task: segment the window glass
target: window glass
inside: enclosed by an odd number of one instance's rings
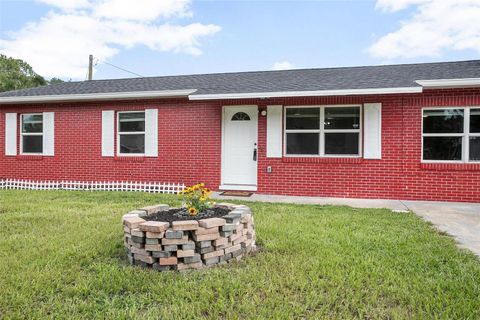
[[[136,112],[134,113],[120,113],[119,116],[119,127],[120,125],[119,131],[122,132],[144,132],[145,130],[145,113],[143,112]]]
[[[43,115],[22,115],[22,132],[25,133],[42,133],[43,131]]]
[[[287,154],[313,155],[319,155],[319,133],[287,133],[286,138],[286,145],[287,151],[286,149]]]
[[[470,137],[469,146],[469,159],[472,161],[480,161],[480,137]]]
[[[41,135],[26,135],[22,136],[23,141],[22,142],[22,152],[25,153],[42,153],[43,151],[43,136]]]
[[[423,160],[462,160],[462,137],[423,137]]]
[[[120,135],[120,153],[127,154],[143,154],[145,151],[145,135],[143,134],[130,134],[126,135]]]
[[[325,133],[325,155],[358,155],[359,151],[359,133]]]
[[[246,121],[251,120],[249,116],[249,115],[244,112],[237,112],[232,116],[231,121]]]
[[[286,108],[286,129],[288,130],[311,129],[316,130],[314,129],[319,129],[320,117],[320,108]]]
[[[470,112],[470,133],[480,133],[480,109],[471,109]]]
[[[360,129],[360,107],[325,107],[325,118],[324,129]]]
[[[423,115],[423,133],[463,133],[464,123],[463,121],[464,117],[464,111],[461,109],[438,109],[434,110],[424,110]]]

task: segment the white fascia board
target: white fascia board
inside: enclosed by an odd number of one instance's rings
[[[391,94],[404,93],[421,93],[424,89],[419,86],[417,87],[384,88],[356,89],[328,90],[308,91],[294,91],[272,92],[241,93],[211,94],[207,94],[189,95],[189,100],[204,100],[227,99],[237,99],[260,98],[290,97],[324,96],[336,96],[359,95]]]
[[[446,79],[424,80],[416,80],[415,82],[425,88],[455,88],[476,87],[480,87],[480,78],[460,78],[458,79]]]
[[[54,95],[30,96],[0,97],[0,104],[32,103],[72,101],[89,101],[108,100],[131,99],[161,98],[187,97],[188,96],[196,91],[196,89],[187,89],[185,90],[173,90],[151,91],[125,92],[98,93],[86,94],[76,94]]]

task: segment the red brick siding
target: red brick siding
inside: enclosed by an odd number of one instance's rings
[[[314,97],[256,100],[230,100],[210,102],[199,102],[183,100],[163,100],[144,102],[78,103],[78,104],[22,106],[0,106],[0,177],[32,179],[119,180],[148,180],[192,183],[203,180],[214,189],[220,185],[221,151],[221,105],[257,104],[262,109],[270,104],[299,105],[358,104],[372,102],[382,102],[382,160],[350,159],[287,158],[279,159],[266,158],[266,117],[259,116],[258,193],[314,196],[465,201],[480,202],[480,164],[421,164],[421,108],[428,106],[480,106],[480,89],[426,91],[422,94],[332,97]],[[101,158],[101,110],[136,110],[146,108],[159,108],[159,158]],[[25,113],[55,111],[55,157],[6,157],[4,152],[5,112]],[[272,166],[272,173],[266,173],[266,166]]]

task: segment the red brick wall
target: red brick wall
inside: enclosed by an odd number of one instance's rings
[[[221,133],[221,105],[257,104],[261,109],[270,104],[295,105],[357,104],[369,102],[382,102],[382,160],[349,159],[289,158],[278,159],[266,158],[266,117],[259,117],[258,193],[336,197],[439,200],[480,202],[480,164],[421,164],[421,108],[427,106],[480,106],[480,89],[426,91],[422,94],[334,97],[320,97],[250,100],[228,100],[216,102],[199,102],[183,100],[164,100],[140,102],[80,103],[76,104],[23,106],[0,106],[0,177],[32,179],[115,180],[147,180],[192,183],[203,180],[214,189],[220,185]],[[101,110],[136,110],[146,108],[159,108],[159,158],[101,158]],[[55,111],[55,157],[6,157],[4,152],[5,112],[21,113]],[[266,166],[272,166],[272,173],[266,173]]]

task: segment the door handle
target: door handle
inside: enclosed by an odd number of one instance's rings
[[[257,148],[254,148],[253,153],[253,161],[257,161]]]

